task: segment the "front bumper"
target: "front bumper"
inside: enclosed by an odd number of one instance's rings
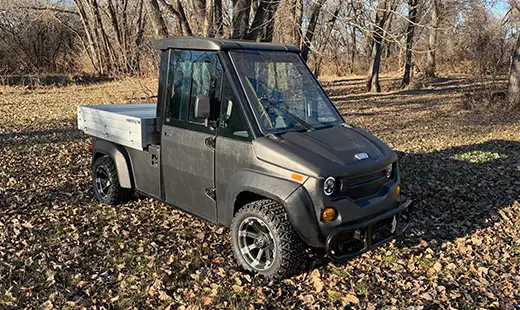
[[[344,261],[349,258],[362,254],[402,234],[409,226],[411,221],[411,200],[408,199],[404,201],[400,201],[398,207],[361,223],[343,226],[336,229],[329,234],[326,241],[326,253],[333,261]]]

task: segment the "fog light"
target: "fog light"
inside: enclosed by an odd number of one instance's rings
[[[396,190],[396,195],[399,196],[401,191],[399,184],[398,187],[397,185],[395,192]]]
[[[321,214],[322,221],[330,222],[331,221],[335,220],[337,217],[337,213],[335,209],[331,207],[327,207],[322,210],[322,216]]]

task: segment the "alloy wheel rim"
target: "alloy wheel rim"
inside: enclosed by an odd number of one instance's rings
[[[97,191],[102,198],[105,199],[108,197],[108,192],[110,188],[111,184],[111,182],[107,172],[105,168],[100,166],[96,168],[96,175],[95,179],[96,187]]]
[[[276,257],[276,246],[272,232],[266,223],[262,220],[256,217],[249,217],[242,221],[239,227],[238,232],[239,249],[244,259],[248,265],[257,270],[266,270],[271,267]]]

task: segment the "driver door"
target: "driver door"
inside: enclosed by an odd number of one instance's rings
[[[211,52],[176,50],[172,50],[170,54],[169,92],[161,138],[163,173],[165,199],[168,203],[212,221],[216,221],[216,204],[214,196],[215,183],[214,172],[216,130],[206,125],[216,118],[214,110],[218,104],[215,98],[215,88],[222,71],[215,53]],[[209,96],[212,109],[209,119],[196,119],[194,111],[196,96]]]

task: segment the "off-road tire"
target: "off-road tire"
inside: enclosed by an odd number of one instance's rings
[[[231,226],[231,235],[233,251],[236,259],[243,268],[250,272],[264,276],[271,279],[280,279],[287,278],[301,271],[305,262],[305,254],[306,246],[293,227],[283,206],[275,201],[266,199],[252,202],[245,205],[235,214]],[[241,252],[239,244],[239,229],[241,222],[252,217],[256,217],[263,221],[268,227],[272,233],[275,245],[276,254],[272,263],[266,270],[257,270],[248,263]]]
[[[115,164],[111,157],[107,156],[103,156],[95,160],[93,164],[92,169],[92,181],[93,189],[96,199],[101,202],[107,204],[113,205],[117,205],[122,203],[128,200],[130,196],[132,191],[129,189],[121,187],[118,178],[117,169]],[[110,181],[110,185],[104,194],[100,192],[96,183],[97,174],[97,170],[100,166],[105,171]]]

